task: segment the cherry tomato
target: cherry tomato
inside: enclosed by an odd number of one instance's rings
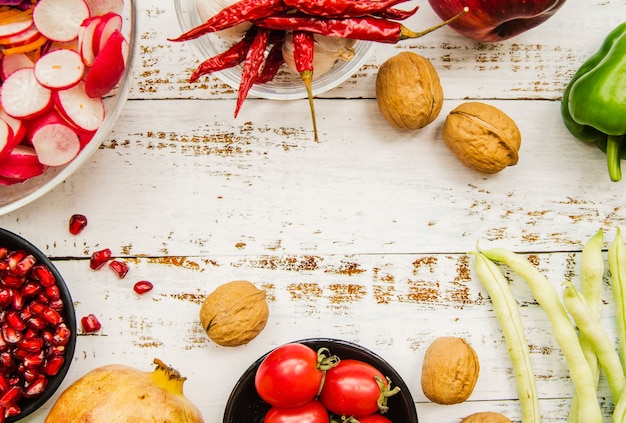
[[[323,372],[318,365],[319,354],[311,348],[305,345],[297,343],[289,343],[281,346],[270,352],[260,365],[255,375],[255,386],[258,394],[264,401],[275,407],[292,407],[304,404],[314,399],[319,391],[323,376]]]
[[[286,408],[272,407],[265,416],[263,423],[329,423],[329,414],[323,405],[318,400],[313,400],[299,406]]]
[[[359,417],[358,419],[359,423],[394,423],[389,419],[380,414],[371,414],[371,415]]]
[[[323,387],[319,399],[326,408],[331,412],[338,415],[359,417],[373,414],[379,411],[386,411],[387,407],[386,403],[387,397],[393,395],[399,391],[397,387],[392,389],[386,377],[378,370],[369,364],[359,360],[344,359],[336,366],[327,371]]]

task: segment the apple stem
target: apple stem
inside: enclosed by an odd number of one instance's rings
[[[465,6],[461,12],[447,20],[440,23],[423,31],[419,32],[415,32],[403,26],[402,25],[401,31],[400,40],[406,39],[410,39],[419,38],[442,27],[446,26],[452,22],[456,20],[469,11],[469,7]]]

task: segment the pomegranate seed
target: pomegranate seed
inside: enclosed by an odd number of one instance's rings
[[[16,310],[21,310],[25,307],[25,302],[24,298],[20,292],[16,290],[14,290],[12,296],[12,308]]]
[[[22,334],[20,331],[16,330],[7,323],[4,323],[0,328],[0,332],[3,338],[7,343],[11,344],[15,344],[22,339]]]
[[[129,266],[125,263],[121,261],[117,260],[114,260],[109,263],[109,267],[115,272],[120,279],[122,279],[125,277],[129,270]]]
[[[56,311],[60,313],[63,310],[64,306],[63,300],[60,297],[59,299],[53,300],[52,299],[49,303],[49,306],[51,309]]]
[[[15,288],[20,288],[23,284],[25,282],[25,278],[19,275],[7,274],[2,279],[2,283],[4,287]]]
[[[90,269],[97,270],[104,266],[111,257],[111,250],[107,248],[101,250],[95,251],[92,255],[90,259]]]
[[[136,282],[133,288],[136,293],[140,295],[150,291],[153,289],[153,284],[147,280],[143,280],[141,281]]]
[[[66,346],[69,341],[71,337],[71,331],[66,324],[62,323],[62,324],[58,325],[55,331],[52,342],[55,345],[61,345]]]
[[[50,269],[46,266],[42,264],[37,264],[32,267],[30,275],[33,279],[39,282],[42,286],[47,287],[52,285],[56,283],[56,279],[54,275]]]
[[[7,254],[6,258],[8,265],[8,269],[12,271],[13,271],[18,268],[18,264],[28,253],[24,250],[13,250],[15,251],[11,251]]]
[[[42,285],[38,282],[34,281],[28,281],[21,287],[20,292],[20,294],[24,297],[28,298],[32,298],[40,293],[42,289]],[[52,285],[55,286],[57,285]]]
[[[15,271],[16,273],[17,274],[22,276],[27,274],[32,268],[36,263],[36,259],[33,255],[29,254],[28,254],[17,263]]]
[[[60,355],[55,355],[48,358],[41,369],[43,373],[49,376],[53,376],[57,374],[63,365],[65,361],[64,356]]]
[[[29,369],[34,368],[38,368],[43,364],[44,360],[43,352],[39,352],[30,354],[24,357],[23,362],[24,366]]]
[[[0,259],[4,259],[8,253],[9,252],[8,248],[4,247],[0,247]]]
[[[13,310],[11,310],[7,312],[6,317],[7,323],[14,329],[18,331],[23,331],[26,327],[26,325],[24,321],[20,316],[18,311]]]
[[[42,394],[45,389],[47,385],[48,380],[43,374],[39,374],[33,382],[27,385],[22,395],[26,398],[33,398],[38,396]]]
[[[7,389],[0,397],[0,404],[6,405],[18,402],[21,397],[22,393],[22,388],[14,385]]]
[[[101,329],[101,325],[99,321],[95,315],[94,314],[90,314],[81,318],[81,324],[85,333],[92,333],[97,331]]]
[[[40,373],[37,369],[31,368],[33,369],[24,368],[23,375],[24,379],[26,383],[32,383],[40,374]]]
[[[40,334],[46,345],[53,345],[54,341],[54,335],[51,331],[47,330],[43,330]]]
[[[51,301],[60,299],[61,297],[60,289],[59,288],[57,284],[50,286],[45,288],[44,292],[47,299]]]
[[[0,308],[3,309],[10,305],[13,301],[12,294],[13,291],[11,289],[2,287],[0,290]]]
[[[35,330],[40,330],[44,329],[47,325],[47,322],[42,318],[38,316],[33,316],[26,321],[27,326],[32,329]]]
[[[20,407],[17,403],[11,403],[5,405],[5,415],[7,418],[19,415],[22,411]]]
[[[48,354],[51,356],[62,356],[66,353],[65,352],[66,349],[64,345],[52,345],[48,350]]]
[[[30,352],[39,352],[43,348],[44,344],[44,340],[41,338],[23,338],[17,345],[17,349],[24,350]]]
[[[0,353],[0,364],[4,369],[11,370],[15,368],[15,361],[12,352],[8,351],[3,351],[5,352]]]
[[[0,392],[3,392],[7,390],[10,386],[9,382],[5,376],[1,374],[0,375]]]
[[[79,214],[74,214],[70,217],[69,224],[69,232],[74,235],[80,234],[87,225],[88,222],[86,216]]]

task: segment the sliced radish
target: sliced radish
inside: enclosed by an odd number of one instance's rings
[[[14,55],[3,56],[0,68],[0,73],[3,81],[11,74],[15,71],[19,69],[26,68],[33,68],[34,64],[30,57],[23,53],[12,54]]]
[[[12,37],[23,32],[29,29],[33,23],[33,19],[25,14],[25,19],[6,19],[0,26],[0,38]]]
[[[95,54],[93,42],[94,40],[94,34],[97,27],[101,20],[99,16],[92,18],[90,18],[84,21],[79,30],[78,41],[79,52],[81,55],[86,66],[92,66],[95,59]]]
[[[93,98],[88,96],[86,92],[86,83],[81,81],[76,85],[68,89],[57,91],[55,101],[58,110],[61,115],[80,130],[84,132],[89,132],[96,131],[100,126],[104,120],[105,110],[101,97]]]
[[[15,146],[23,141],[27,130],[26,126],[23,120],[14,118],[10,116],[2,109],[0,109],[0,119],[4,120],[11,127],[13,134],[14,142]]]
[[[114,12],[109,12],[108,14],[102,15],[93,35],[93,49],[96,56],[101,51],[111,35],[116,31],[121,31],[123,22],[122,16]]]
[[[59,49],[45,54],[40,57],[35,64],[35,76],[40,84],[48,88],[55,89],[64,89],[75,85],[80,81],[84,74],[85,68],[82,58],[78,52],[67,49]]]
[[[102,50],[100,51],[87,75],[85,82],[87,95],[91,97],[102,97],[112,90],[118,83],[122,77],[126,66],[126,59],[129,47],[128,43],[121,32],[116,30],[112,34]]]
[[[34,148],[18,145],[13,150],[5,160],[0,163],[0,178],[4,178],[8,180],[7,182],[21,182],[33,177],[41,175],[47,168],[47,166],[40,163],[36,152]]]
[[[50,40],[57,41],[70,41],[78,36],[79,28],[82,22],[89,17],[89,9],[84,0],[39,0],[35,5],[33,9],[33,20],[39,31]]]
[[[109,12],[115,12],[121,14],[123,10],[124,4],[124,0],[85,0],[89,8],[91,16],[103,15]]]
[[[31,23],[30,27],[25,30],[13,35],[2,37],[0,39],[0,45],[13,47],[17,46],[24,45],[31,43],[35,41],[40,37],[40,33],[35,25]]]
[[[13,131],[11,127],[7,122],[0,118],[0,162],[6,158],[17,144],[13,135]]]
[[[8,115],[20,119],[29,119],[44,113],[52,104],[52,91],[39,83],[35,77],[34,68],[23,68],[12,73],[4,82],[0,88],[0,98],[3,108]]]
[[[45,165],[52,166],[60,166],[66,164],[76,157],[80,150],[80,143],[79,138],[74,129],[69,126],[56,112],[51,112],[33,121],[29,129],[29,137],[37,154],[39,162]]]

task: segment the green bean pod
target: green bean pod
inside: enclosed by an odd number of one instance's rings
[[[579,403],[579,413],[584,419],[584,423],[601,423],[603,419],[601,409],[597,398],[593,372],[589,366],[579,342],[577,333],[556,290],[544,275],[524,257],[505,248],[496,248],[482,251],[485,256],[491,260],[504,263],[526,281],[530,288],[535,299],[546,313],[552,325],[555,337],[568,364],[571,381],[576,391]]]
[[[522,414],[522,423],[539,423],[541,419],[536,382],[536,378],[530,357],[530,353],[517,303],[508,282],[497,265],[478,252],[469,252],[476,257],[474,266],[479,279],[491,299],[496,317],[503,332],[513,368]]]
[[[623,368],[626,368],[626,323],[625,319],[626,299],[624,291],[624,285],[626,282],[626,249],[622,237],[621,230],[618,226],[616,235],[608,250],[608,262],[611,275],[611,284],[616,306],[616,322],[618,341],[618,349]]]
[[[570,281],[563,283],[564,288],[562,296],[564,305],[574,320],[580,332],[588,339],[591,346],[596,354],[599,363],[605,374],[614,402],[618,401],[626,384],[626,377],[623,370],[618,353],[615,350],[611,341],[602,326],[594,319],[592,310],[588,306],[580,293]]]
[[[602,250],[604,239],[604,235],[601,228],[596,234],[589,239],[583,247],[581,255],[580,270],[580,293],[584,298],[592,313],[592,317],[599,322],[601,315],[601,298],[604,269],[604,262],[602,254]],[[594,376],[597,385],[599,374],[599,370],[598,359],[589,342],[584,335],[580,335],[580,340],[581,346]],[[579,419],[578,412],[578,399],[575,393],[571,402],[571,406],[568,421],[571,423],[577,423]]]

